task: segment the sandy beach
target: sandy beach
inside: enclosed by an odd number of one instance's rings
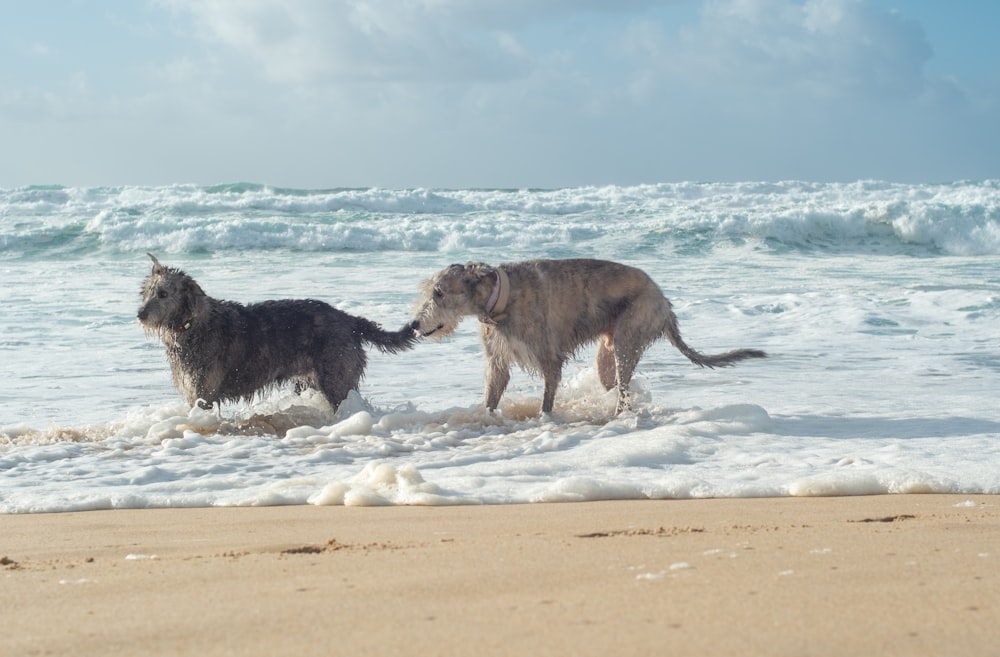
[[[173,509],[0,516],[3,629],[0,655],[122,655],[149,654],[236,655],[847,655],[998,655],[1000,632],[1000,498],[988,496],[892,495],[865,497],[639,501],[464,507],[290,507]]]

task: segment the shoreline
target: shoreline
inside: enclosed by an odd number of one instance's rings
[[[6,626],[0,640],[2,654],[397,655],[649,655],[653,654],[780,655],[995,655],[1000,637],[1000,496],[927,494],[841,497],[650,500],[483,506],[415,507],[288,506],[96,511],[0,516],[0,574],[4,581],[0,605]]]

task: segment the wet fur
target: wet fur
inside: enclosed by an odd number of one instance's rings
[[[161,265],[152,254],[148,254],[154,265],[142,285],[142,301],[137,316],[144,329],[160,337],[165,345],[174,383],[188,403],[208,408],[225,401],[250,400],[258,393],[292,380],[298,388],[309,387],[320,389],[335,411],[351,389],[357,389],[367,362],[365,342],[389,354],[411,348],[417,338],[409,327],[389,333],[372,321],[343,312],[323,302],[311,299],[275,300],[245,305],[209,297],[195,280],[179,269]]]
[[[694,364],[709,368],[729,366],[744,359],[767,357],[763,350],[741,349],[715,355],[700,354],[683,342],[670,302],[644,271],[618,263],[589,259],[537,260],[491,266],[480,262],[449,266],[421,283],[421,295],[417,298],[413,328],[423,336],[442,337],[454,331],[464,316],[476,316],[483,325],[483,346],[486,358],[484,401],[489,410],[495,410],[510,379],[511,363],[541,375],[545,381],[541,412],[551,412],[564,363],[582,347],[597,341],[597,369],[604,388],[619,390],[616,414],[630,407],[628,386],[642,354],[654,341],[665,337]],[[504,270],[510,282],[510,300],[502,313],[492,316],[485,311],[497,280],[496,269]]]

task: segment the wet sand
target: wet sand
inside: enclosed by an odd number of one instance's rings
[[[143,510],[0,516],[0,610],[3,620],[0,655],[531,655],[935,655],[1000,655],[1000,496],[894,495],[868,497],[686,500],[451,507],[283,507]]]

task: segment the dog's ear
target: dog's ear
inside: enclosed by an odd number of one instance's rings
[[[188,278],[184,281],[184,290],[186,295],[193,299],[198,299],[206,297],[207,295],[195,280]]]
[[[490,266],[481,262],[473,262],[469,261],[464,267],[464,276],[467,281],[471,282],[475,282],[490,274],[494,269]]]
[[[153,272],[158,273],[162,272],[165,268],[157,259],[152,253],[147,252],[147,256],[152,260],[153,264]]]

